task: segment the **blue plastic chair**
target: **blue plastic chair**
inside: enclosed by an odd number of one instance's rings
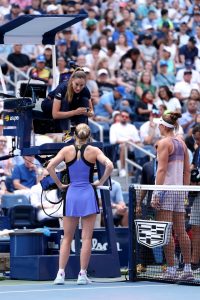
[[[19,205],[30,205],[30,200],[25,195],[21,194],[4,194],[6,195],[2,195],[1,200],[1,208],[4,209],[8,209],[14,206]]]

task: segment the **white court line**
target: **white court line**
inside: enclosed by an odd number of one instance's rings
[[[23,286],[21,287],[26,286],[35,286],[40,285],[38,286],[45,285],[53,285],[53,281],[50,283],[41,283],[43,282],[39,283],[28,283],[18,284],[20,283],[13,284],[15,283],[3,285],[0,284],[0,287],[10,287],[21,286],[19,287]]]
[[[90,290],[105,289],[128,288],[138,288],[151,287],[168,286],[170,285],[168,284],[154,284],[150,285],[146,285],[132,286],[122,285],[118,286],[96,287],[86,287],[86,286],[81,288],[81,287],[68,288],[60,289],[59,288],[53,289],[40,289],[26,290],[4,291],[0,292],[0,294],[5,294],[22,293],[39,292],[50,292],[55,291],[55,292],[59,291],[63,291],[86,290]]]

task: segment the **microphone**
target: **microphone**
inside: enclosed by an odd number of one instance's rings
[[[22,98],[25,98],[27,92],[30,82],[31,78],[32,80],[31,76],[30,76],[26,85]]]
[[[32,74],[29,74],[29,78],[27,83],[26,84],[23,94],[22,98],[25,98],[27,93],[29,98],[30,97],[29,95],[29,91],[28,89],[30,86],[31,94],[32,101],[33,105],[32,103],[33,107],[32,105],[33,109],[35,107],[36,99],[35,93],[33,88],[30,84],[31,79],[32,79],[34,78],[30,75]]]

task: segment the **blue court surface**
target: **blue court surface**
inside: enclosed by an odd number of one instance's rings
[[[121,299],[130,300],[161,300],[175,300],[179,299],[184,300],[188,300],[192,297],[194,299],[200,299],[200,287],[196,286],[186,286],[174,284],[170,284],[142,281],[133,282],[116,280],[97,279],[95,278],[91,284],[84,286],[78,286],[75,281],[67,280],[64,286],[56,286],[51,283],[53,282],[35,282],[10,280],[0,281],[0,299],[5,300],[42,300],[87,300],[100,300],[123,300]]]

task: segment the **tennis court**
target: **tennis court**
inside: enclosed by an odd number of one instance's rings
[[[146,300],[166,300],[173,300],[178,298],[184,300],[188,300],[191,296],[195,299],[199,299],[199,287],[195,286],[186,286],[174,284],[169,284],[138,281],[134,282],[124,281],[124,278],[108,280],[99,279],[95,278],[92,283],[92,284],[84,286],[77,286],[76,281],[66,281],[65,286],[56,286],[51,283],[53,282],[36,282],[20,281],[12,280],[14,281],[7,280],[0,282],[0,299],[9,300],[13,299],[28,300],[42,299],[46,300],[57,299],[62,300],[67,299],[71,300],[90,299],[94,299],[98,300],[102,299],[109,300],[129,299]]]

